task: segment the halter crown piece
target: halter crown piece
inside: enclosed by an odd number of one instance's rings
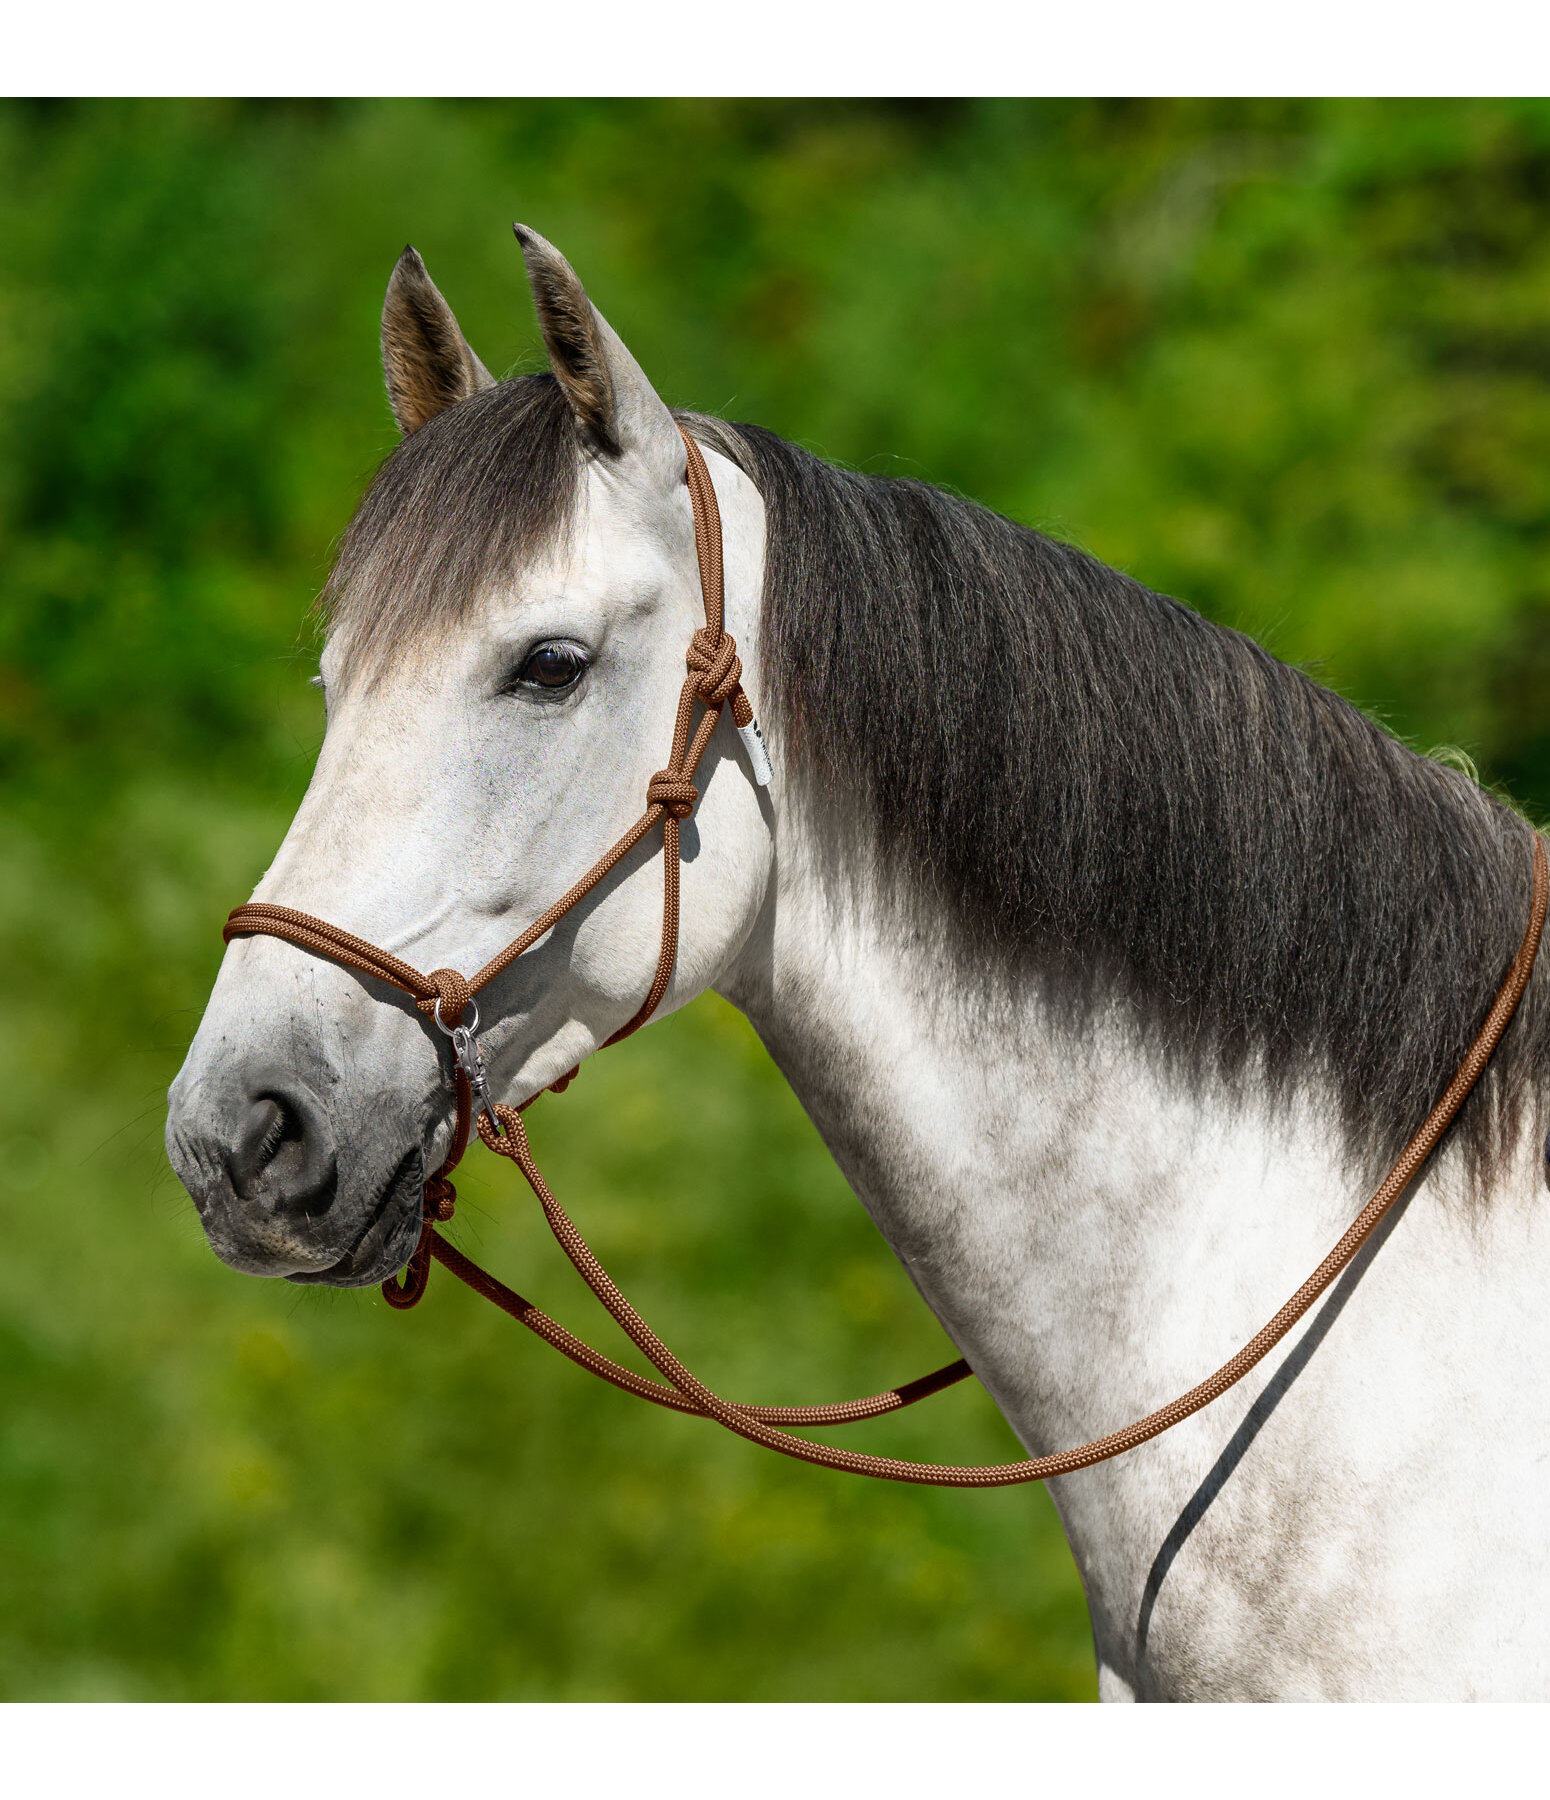
[[[1541,838],[1534,834],[1531,912],[1526,933],[1479,1033],[1447,1088],[1366,1206],[1306,1282],[1243,1348],[1209,1378],[1133,1423],[1069,1451],[989,1467],[936,1465],[850,1452],[795,1435],[796,1429],[845,1425],[897,1410],[966,1378],[973,1371],[961,1360],[892,1390],[854,1401],[815,1406],[759,1406],[725,1400],[701,1383],[655,1335],[608,1276],[549,1189],[533,1158],[519,1110],[494,1101],[484,1072],[475,996],[578,904],[660,823],[664,850],[663,932],[656,974],[638,1011],[603,1046],[619,1042],[651,1018],[671,979],[678,943],[680,822],[691,814],[699,796],[692,777],[728,705],[757,783],[769,784],[771,767],[742,683],[735,642],[724,630],[721,526],[714,488],[699,446],[681,426],[706,620],[691,638],[667,766],[649,778],[646,812],[569,891],[470,979],[446,967],[426,973],[316,916],[265,902],[238,906],[225,921],[224,938],[267,933],[399,988],[451,1041],[456,1112],[451,1150],[424,1185],[420,1239],[403,1277],[382,1283],[382,1294],[394,1308],[409,1309],[424,1295],[433,1259],[577,1364],[632,1394],[664,1407],[709,1418],[756,1444],[842,1472],[930,1485],[981,1488],[1044,1480],[1110,1459],[1156,1436],[1215,1400],[1266,1356],[1338,1277],[1420,1170],[1484,1070],[1517,1007],[1533,970],[1550,896],[1550,870]],[[477,1135],[492,1152],[515,1162],[532,1188],[553,1233],[577,1271],[663,1380],[643,1376],[599,1353],[470,1260],[434,1228],[452,1219],[456,1196],[450,1177],[467,1147],[477,1104]],[[577,1072],[574,1068],[550,1086],[561,1093]]]

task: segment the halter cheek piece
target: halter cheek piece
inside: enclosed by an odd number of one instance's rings
[[[843,1472],[931,1485],[980,1488],[1044,1480],[1107,1460],[1156,1436],[1216,1399],[1258,1363],[1328,1289],[1416,1176],[1484,1070],[1528,985],[1544,924],[1550,881],[1543,841],[1534,834],[1532,910],[1524,938],[1485,1022],[1443,1095],[1363,1210],[1308,1280],[1239,1352],[1205,1381],[1132,1424],[1066,1452],[991,1467],[940,1466],[849,1452],[794,1435],[794,1429],[842,1425],[894,1412],[969,1376],[963,1360],[893,1390],[856,1401],[809,1407],[756,1406],[724,1400],[699,1381],[653,1333],[608,1276],[550,1191],[533,1158],[519,1111],[492,1100],[479,1047],[476,994],[538,941],[660,823],[664,848],[664,928],[656,973],[640,1009],[606,1043],[615,1044],[647,1022],[667,988],[676,958],[679,904],[679,826],[699,798],[692,776],[728,704],[758,784],[771,780],[770,764],[741,681],[735,643],[724,630],[721,529],[715,493],[699,447],[683,432],[706,622],[692,637],[667,766],[649,779],[646,812],[566,894],[469,980],[449,968],[426,973],[312,915],[265,903],[241,905],[228,916],[223,937],[268,933],[397,987],[452,1041],[456,1114],[451,1150],[424,1187],[421,1237],[402,1280],[383,1282],[383,1295],[394,1308],[412,1308],[424,1294],[432,1259],[588,1371],[651,1403],[712,1419],[756,1444]],[[452,1218],[456,1194],[449,1177],[466,1149],[474,1119],[481,1142],[522,1170],[563,1250],[603,1305],[664,1380],[645,1378],[600,1354],[483,1270],[434,1229]],[[573,1069],[550,1086],[561,1092],[577,1072]],[[695,705],[705,707],[691,738]]]

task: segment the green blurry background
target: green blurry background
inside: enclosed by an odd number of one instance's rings
[[[516,103],[10,105],[0,110],[0,1060],[0,1693],[8,1698],[1081,1699],[1095,1688],[1081,1589],[1043,1491],[960,1494],[863,1484],[789,1463],[596,1386],[444,1278],[407,1319],[376,1298],[243,1280],[217,1265],[160,1153],[164,1098],[220,958],[219,922],[264,868],[305,785],[322,726],[308,610],[363,480],[395,439],[376,367],[377,310],[394,257],[412,239],[492,368],[539,366],[511,219],[527,219],[561,245],[669,400],[766,424],[848,464],[930,477],[1068,537],[1309,665],[1423,747],[1455,742],[1536,810],[1550,787],[1550,109],[1503,103]],[[711,998],[595,1063],[533,1126],[549,1176],[628,1291],[723,1392],[802,1401],[869,1391],[941,1360],[946,1345],[738,1014]],[[608,1339],[516,1185],[472,1158],[455,1235],[569,1323]],[[850,1440],[901,1454],[999,1460],[1014,1447],[984,1395],[961,1391]]]

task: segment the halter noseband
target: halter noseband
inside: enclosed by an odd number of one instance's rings
[[[310,914],[263,902],[239,906],[227,917],[223,937],[270,934],[399,988],[453,1041],[456,1114],[451,1150],[423,1189],[421,1236],[402,1280],[382,1283],[384,1298],[399,1310],[415,1306],[426,1290],[432,1258],[588,1372],[655,1404],[715,1420],[736,1434],[783,1454],[844,1472],[929,1485],[978,1488],[1047,1480],[1110,1459],[1158,1435],[1219,1397],[1253,1368],[1295,1325],[1351,1261],[1420,1170],[1478,1080],[1513,1016],[1533,970],[1550,896],[1550,869],[1540,835],[1533,835],[1533,889],[1528,929],[1483,1025],[1443,1095],[1360,1214],[1306,1283],[1239,1352],[1205,1381],[1128,1426],[1068,1451],[1001,1465],[973,1467],[927,1464],[847,1451],[794,1435],[794,1429],[844,1425],[897,1410],[966,1378],[972,1371],[963,1359],[893,1390],[860,1400],[817,1406],[760,1406],[724,1400],[698,1380],[661,1342],[608,1276],[549,1189],[533,1158],[519,1110],[492,1100],[476,1028],[461,1022],[474,997],[572,910],[660,821],[664,846],[664,929],[655,976],[640,1008],[602,1047],[618,1043],[651,1018],[671,979],[678,945],[680,825],[699,799],[694,773],[727,704],[760,786],[771,781],[771,766],[745,693],[734,641],[724,630],[721,525],[714,489],[699,447],[682,427],[706,622],[691,638],[668,764],[647,783],[647,811],[564,896],[469,979],[445,967],[426,974],[366,941]],[[593,1349],[475,1264],[434,1229],[453,1217],[456,1194],[450,1179],[467,1146],[477,1103],[477,1135],[491,1151],[516,1163],[533,1189],[556,1239],[598,1299],[664,1379],[644,1378]],[[561,1093],[577,1072],[574,1067],[549,1086]],[[705,708],[691,737],[695,705]]]

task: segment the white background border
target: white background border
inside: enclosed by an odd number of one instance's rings
[[[1151,1708],[923,1705],[631,1706],[537,1704],[525,1706],[17,1706],[4,1709],[6,1786],[16,1796],[176,1800],[471,1800],[510,1795],[529,1800],[978,1800],[1094,1800],[1155,1800],[1244,1795],[1256,1800],[1306,1800],[1538,1791],[1543,1781],[1544,1707],[1330,1706]]]
[[[16,0],[5,19],[2,86],[12,94],[467,95],[761,95],[1489,94],[1544,87],[1550,8],[1514,0],[1305,0],[1296,6],[1264,0],[888,0],[570,0],[570,4],[342,4],[340,0],[269,0],[262,5],[120,0]]]

